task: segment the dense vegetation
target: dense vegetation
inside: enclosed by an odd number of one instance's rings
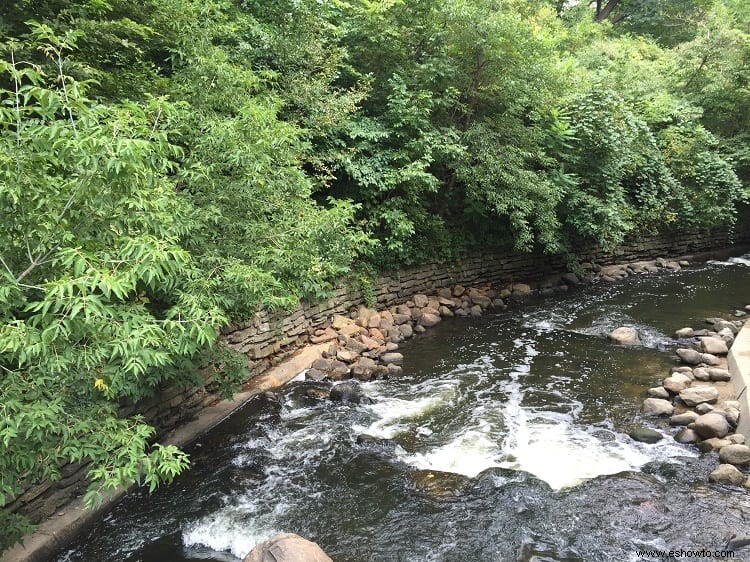
[[[0,12],[0,507],[33,481],[58,477],[62,462],[90,461],[92,503],[107,489],[139,480],[153,488],[188,465],[182,451],[152,443],[153,430],[139,418],[119,418],[118,405],[143,398],[165,383],[197,381],[198,369],[215,367],[226,390],[242,376],[241,363],[216,344],[218,327],[261,306],[290,307],[302,298],[319,298],[356,266],[368,270],[432,259],[451,259],[476,246],[495,246],[573,254],[578,243],[616,246],[626,235],[658,230],[694,230],[732,224],[750,178],[750,7],[742,0],[617,0],[586,2],[502,0],[4,0]],[[0,515],[0,550],[17,539],[26,524],[8,514]]]

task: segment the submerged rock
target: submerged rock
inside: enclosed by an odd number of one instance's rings
[[[352,382],[345,382],[333,386],[330,391],[329,398],[334,401],[357,403],[363,402],[364,397],[358,383]]]
[[[700,436],[693,430],[688,428],[683,428],[675,434],[674,438],[678,443],[685,444],[690,444],[698,442],[700,440]]]
[[[298,535],[291,533],[281,533],[262,543],[255,546],[243,560],[243,562],[333,562],[317,544],[307,540]]]

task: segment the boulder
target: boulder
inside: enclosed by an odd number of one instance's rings
[[[568,272],[561,275],[561,279],[565,284],[570,285],[579,285],[580,281],[579,277],[574,273]]]
[[[728,348],[726,343],[723,339],[716,337],[702,337],[700,339],[702,352],[715,355],[726,355],[728,352]]]
[[[329,394],[329,398],[334,401],[348,402],[355,403],[359,403],[362,401],[363,397],[359,384],[351,381],[343,383],[337,384],[332,387]]]
[[[336,330],[340,330],[346,326],[356,325],[353,319],[337,314],[333,316],[332,325],[331,323],[332,328]]]
[[[680,329],[675,332],[675,336],[680,339],[693,337],[692,336],[694,335],[694,330],[689,327],[685,327]]]
[[[262,543],[255,546],[242,561],[245,562],[333,562],[317,544],[307,540],[298,535],[291,533],[281,533]]]
[[[719,455],[720,461],[723,463],[735,465],[745,465],[750,464],[750,447],[743,444],[730,444],[720,449]]]
[[[647,390],[647,395],[650,397],[665,399],[667,399],[670,397],[669,393],[666,388],[662,387],[654,387]]]
[[[709,371],[704,367],[697,367],[693,369],[693,375],[696,380],[703,381],[707,381],[712,380]]]
[[[656,398],[648,398],[644,400],[641,411],[646,416],[667,416],[672,415],[674,408],[672,404],[667,400]]]
[[[310,340],[311,343],[316,344],[325,343],[337,339],[338,333],[331,328],[327,328],[321,331],[318,334],[311,337]]]
[[[727,439],[732,443],[737,444],[745,444],[746,440],[745,436],[741,434],[733,434],[728,436],[727,435]]]
[[[470,315],[474,317],[478,317],[482,315],[482,310],[481,306],[477,305],[473,305],[470,309]]]
[[[685,363],[692,365],[699,365],[702,361],[701,353],[693,349],[687,348],[680,348],[676,350],[676,352],[680,359]]]
[[[663,439],[663,435],[659,432],[649,428],[643,427],[638,427],[631,430],[628,434],[633,440],[640,442],[651,444],[655,443]]]
[[[670,425],[677,426],[686,426],[694,422],[699,416],[696,412],[691,411],[687,411],[682,413],[671,416],[669,421]]]
[[[724,407],[723,412],[722,412],[725,417],[731,426],[736,428],[738,424],[740,415],[740,411],[738,408],[730,407]]]
[[[715,381],[731,381],[731,375],[728,370],[714,367],[707,369],[709,376],[710,380]]]
[[[691,386],[680,391],[679,394],[680,399],[688,406],[695,406],[702,403],[715,403],[718,398],[718,390],[712,386]]]
[[[729,440],[715,437],[714,438],[710,438],[703,441],[698,444],[698,447],[700,451],[705,453],[709,453],[715,450],[720,450],[721,448],[731,444]]]
[[[393,314],[393,323],[396,325],[402,325],[408,323],[411,319],[411,313],[407,314],[395,313],[397,314]]]
[[[715,408],[711,405],[707,403],[701,403],[696,406],[695,409],[696,412],[701,415],[708,413],[714,410]]]
[[[685,444],[690,444],[698,442],[700,439],[699,435],[693,430],[688,428],[683,428],[675,434],[674,438],[678,443]]]
[[[313,368],[311,368],[306,371],[305,375],[305,379],[311,381],[322,381],[327,377],[326,373],[320,370]]]
[[[401,353],[393,352],[389,352],[381,355],[381,361],[386,364],[392,363],[393,364],[399,365],[403,363],[403,356]]]
[[[743,484],[745,477],[734,465],[728,464],[720,464],[709,476],[709,480],[714,483],[734,485],[738,486]]]
[[[471,296],[471,301],[472,303],[480,306],[484,309],[491,307],[491,299],[484,295],[475,294]]]
[[[712,366],[717,366],[721,364],[721,360],[715,355],[708,353],[701,353],[701,362],[707,365]]]
[[[453,288],[453,289],[452,293],[454,297],[460,297],[465,293],[466,289],[462,285],[458,284]]]
[[[636,345],[641,343],[640,337],[637,329],[627,326],[619,327],[612,331],[608,336],[611,341],[617,344],[624,345]]]
[[[394,363],[390,363],[385,367],[387,368],[388,376],[391,377],[398,377],[402,375],[403,373],[403,369],[400,365],[392,364]]]
[[[450,288],[446,287],[441,287],[443,288],[438,289],[437,293],[438,297],[443,298],[450,299],[452,296],[452,292]]]
[[[727,435],[730,429],[729,425],[725,417],[721,414],[717,412],[710,412],[700,416],[689,426],[697,432],[703,439],[709,439],[713,437],[721,438]]]
[[[414,333],[414,331],[411,325],[411,324],[406,323],[408,324],[403,324],[399,326],[399,330],[401,335],[404,339],[407,339],[412,337]]]
[[[691,385],[691,378],[684,374],[677,372],[666,378],[662,383],[664,388],[673,394],[677,394]]]
[[[529,295],[532,291],[530,285],[523,283],[515,283],[512,287],[513,294],[518,295]]]
[[[356,352],[349,349],[343,348],[345,349],[339,349],[336,353],[336,358],[341,361],[345,363],[352,363],[358,358],[359,354]]]
[[[418,294],[413,296],[414,303],[416,307],[421,308],[428,306],[429,302],[429,298],[426,295],[422,294]]]
[[[428,313],[422,314],[419,320],[419,324],[425,327],[430,327],[434,326],[442,320],[439,314]]]

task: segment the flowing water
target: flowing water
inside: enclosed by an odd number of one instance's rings
[[[133,492],[71,550],[59,558],[60,562],[115,560],[154,562],[196,560],[237,561],[257,543],[281,531],[295,532],[319,543],[335,561],[648,561],[635,552],[640,549],[723,549],[733,536],[750,536],[750,496],[742,490],[707,484],[707,475],[718,462],[715,454],[699,455],[696,449],[675,443],[664,423],[638,419],[638,411],[647,387],[652,386],[674,365],[672,332],[683,325],[702,327],[705,316],[730,316],[750,301],[750,260],[736,258],[694,266],[678,273],[637,276],[618,283],[581,288],[562,296],[534,299],[497,315],[446,321],[404,345],[404,377],[361,385],[372,404],[341,404],[307,398],[305,381],[294,382],[280,391],[280,401],[256,399],[189,449],[194,468],[152,495]],[[638,348],[614,347],[604,336],[623,323],[640,329],[645,345]],[[637,424],[651,425],[668,435],[654,446],[633,442],[626,432]],[[734,560],[750,560],[750,547],[736,549]],[[361,433],[377,438],[358,442]]]

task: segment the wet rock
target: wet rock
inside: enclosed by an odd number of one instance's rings
[[[403,363],[403,355],[400,353],[394,352],[390,352],[382,355],[381,357],[381,361],[386,364],[390,363],[399,365]]]
[[[670,425],[677,426],[686,426],[695,421],[699,416],[696,412],[691,411],[687,411],[682,413],[671,416],[669,421]]]
[[[334,401],[357,403],[362,402],[364,397],[358,383],[352,382],[347,382],[343,383],[337,384],[330,389],[329,398]]]
[[[460,498],[471,480],[468,477],[458,474],[433,470],[416,470],[408,473],[409,486],[413,491],[420,495],[425,495],[435,499],[450,500]]]
[[[474,317],[478,317],[482,315],[482,307],[478,305],[472,305],[470,309],[470,315]]]
[[[391,363],[386,366],[388,372],[388,376],[393,377],[397,377],[402,375],[403,373],[403,369],[401,366]]]
[[[662,387],[654,387],[647,390],[647,395],[650,397],[665,399],[667,399],[670,397],[669,393],[666,388]]]
[[[709,476],[709,480],[714,483],[734,485],[737,486],[742,485],[745,480],[745,476],[733,465],[729,464],[720,464]]]
[[[697,442],[700,440],[700,436],[693,430],[688,428],[683,428],[675,434],[674,438],[678,443],[685,444],[692,444]]]
[[[484,310],[490,307],[492,303],[490,298],[484,295],[475,294],[471,296],[471,301],[473,304],[481,306]]]
[[[320,358],[312,362],[311,368],[327,373],[331,369],[332,361],[333,360]]]
[[[317,544],[307,540],[298,535],[291,533],[281,533],[262,543],[255,546],[243,560],[243,562],[333,562]]]
[[[750,447],[743,444],[730,444],[720,449],[719,455],[720,461],[723,463],[735,465],[745,465],[750,464]]]
[[[726,343],[723,339],[716,337],[704,337],[700,338],[701,348],[704,353],[715,355],[726,355],[728,352],[728,348]]]
[[[703,439],[709,439],[713,437],[717,437],[721,438],[728,434],[730,429],[729,425],[725,417],[721,414],[717,412],[709,412],[698,417],[690,427],[696,431]]]
[[[420,334],[425,332],[426,330],[426,328],[424,326],[420,325],[416,325],[413,329],[415,333]]]
[[[326,373],[320,370],[313,368],[311,368],[306,371],[305,375],[305,379],[311,381],[323,381],[326,377]]]
[[[649,428],[643,427],[638,427],[630,430],[628,434],[634,441],[641,442],[651,444],[655,443],[663,439],[663,435],[659,432]]]
[[[691,365],[697,365],[702,362],[702,358],[701,353],[693,349],[687,348],[680,348],[676,350],[676,352],[680,359],[684,362]]]
[[[317,387],[313,387],[305,390],[305,396],[310,399],[321,400],[328,398],[330,393],[329,389],[325,388]]]
[[[702,403],[715,403],[718,398],[718,390],[712,386],[691,386],[693,387],[686,388],[679,392],[679,396],[682,401],[689,406],[695,406]]]
[[[731,374],[725,369],[717,368],[709,368],[708,372],[711,381],[731,381]]]
[[[406,323],[399,326],[399,330],[402,337],[405,339],[411,338],[414,334],[414,330],[411,324]]]
[[[682,373],[675,373],[663,380],[663,387],[670,392],[674,394],[677,394],[691,385],[691,378]]]
[[[694,332],[693,328],[689,327],[685,327],[680,329],[679,329],[675,332],[675,336],[679,339],[689,338],[693,337],[694,333]]]
[[[392,450],[396,448],[396,443],[392,440],[378,437],[368,434],[363,433],[358,435],[356,439],[356,443],[362,445],[373,446],[378,448]]]
[[[646,416],[665,416],[672,415],[674,408],[672,404],[667,400],[656,398],[648,398],[644,400],[641,411]]]
[[[398,344],[391,342],[390,342],[386,344],[385,349],[386,352],[391,352],[395,351],[399,348]]]
[[[569,272],[561,275],[561,279],[565,284],[570,285],[577,285],[581,282],[578,276],[575,273]]]
[[[611,341],[617,344],[624,345],[636,345],[641,343],[640,336],[637,329],[627,326],[619,327],[612,331],[608,336]]]
[[[696,380],[703,381],[707,381],[711,380],[710,374],[707,368],[703,367],[697,367],[693,369],[693,375]]]

